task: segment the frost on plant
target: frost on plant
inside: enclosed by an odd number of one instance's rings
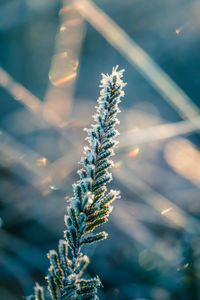
[[[119,192],[115,190],[107,191],[106,184],[112,180],[112,176],[109,170],[114,163],[109,159],[114,153],[113,149],[117,144],[115,138],[119,134],[115,127],[119,122],[116,116],[120,112],[118,105],[120,101],[120,97],[124,96],[123,88],[125,84],[122,80],[123,70],[118,71],[118,67],[114,67],[111,75],[102,75],[100,96],[98,100],[98,105],[96,115],[94,115],[95,124],[92,124],[90,129],[85,129],[88,135],[87,139],[89,146],[84,148],[84,157],[82,157],[80,163],[82,167],[78,172],[80,179],[73,186],[73,196],[69,201],[68,213],[64,218],[66,229],[64,232],[64,239],[59,241],[58,252],[52,250],[47,254],[50,262],[50,267],[46,278],[48,283],[48,291],[44,291],[42,287],[37,284],[34,289],[34,294],[26,298],[30,300],[40,300],[51,299],[55,300],[82,299],[98,299],[97,294],[97,289],[102,285],[98,276],[91,279],[83,279],[83,273],[89,262],[89,258],[82,253],[82,247],[86,244],[90,244],[107,238],[107,233],[103,231],[96,233],[95,229],[107,221],[112,209],[112,202],[119,196]]]

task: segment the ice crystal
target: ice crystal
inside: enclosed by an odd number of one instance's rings
[[[47,276],[48,290],[50,295],[53,300],[65,300],[98,299],[97,290],[101,285],[100,279],[97,277],[90,279],[82,279],[83,273],[89,262],[89,258],[82,253],[82,247],[86,244],[90,244],[107,238],[107,233],[103,231],[95,234],[94,230],[106,222],[112,210],[111,204],[115,199],[119,197],[119,192],[114,190],[107,191],[106,184],[112,180],[112,176],[109,169],[114,165],[110,158],[114,153],[113,149],[118,144],[114,139],[119,134],[115,127],[119,122],[116,116],[120,112],[118,105],[120,101],[120,97],[124,96],[123,88],[125,84],[122,80],[124,70],[118,71],[118,66],[112,69],[111,75],[102,74],[100,97],[97,101],[98,103],[97,111],[94,117],[95,122],[89,129],[85,129],[88,135],[89,146],[84,148],[84,156],[80,162],[82,167],[78,172],[80,180],[73,185],[73,197],[69,199],[68,214],[64,217],[66,228],[64,235],[65,239],[60,241],[58,247],[59,251],[51,250],[48,254],[50,265]],[[34,289],[34,295],[27,297],[27,299],[40,300],[48,299],[48,293],[37,283]]]

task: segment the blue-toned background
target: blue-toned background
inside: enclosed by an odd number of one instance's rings
[[[127,83],[121,105],[119,146],[116,150],[112,187],[121,190],[121,199],[117,201],[111,217],[105,228],[110,237],[96,246],[86,249],[91,259],[88,272],[93,275],[99,274],[105,288],[99,292],[101,299],[138,300],[200,300],[200,139],[199,135],[200,123],[199,109],[200,83],[200,0],[100,0],[96,1],[10,0],[0,0],[0,300],[18,300],[32,292],[35,281],[45,284],[44,277],[48,268],[47,252],[56,247],[64,229],[63,217],[66,212],[66,200],[72,193],[71,185],[78,179],[77,168],[85,142],[83,128],[90,125],[98,96],[101,73],[110,73],[113,66],[118,65],[125,70],[124,79]]]

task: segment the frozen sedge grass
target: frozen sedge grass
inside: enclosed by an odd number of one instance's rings
[[[100,95],[96,112],[94,116],[95,123],[89,129],[85,129],[88,135],[87,139],[89,144],[84,150],[84,157],[82,157],[80,163],[82,167],[78,172],[80,180],[73,185],[73,197],[69,199],[68,214],[64,217],[66,228],[64,235],[64,239],[59,241],[58,252],[52,250],[47,254],[50,261],[50,267],[47,275],[48,289],[44,289],[37,283],[34,289],[34,295],[28,296],[27,299],[32,300],[43,300],[52,298],[53,300],[82,299],[98,299],[97,291],[101,284],[100,280],[97,275],[95,278],[87,279],[83,279],[83,273],[89,262],[89,257],[83,254],[82,249],[85,244],[90,244],[107,238],[107,233],[103,231],[96,233],[95,229],[108,221],[108,217],[112,210],[112,202],[119,197],[119,192],[115,190],[107,191],[106,185],[112,180],[112,175],[109,171],[113,164],[110,158],[114,153],[114,148],[117,144],[116,138],[119,134],[115,127],[119,122],[116,116],[120,112],[118,105],[122,96],[124,96],[123,88],[125,84],[122,80],[123,70],[118,71],[118,66],[112,69],[111,75],[102,75]]]

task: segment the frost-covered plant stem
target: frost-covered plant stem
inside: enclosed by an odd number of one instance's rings
[[[114,126],[119,123],[116,117],[119,111],[118,106],[120,101],[120,97],[124,95],[123,88],[126,84],[122,81],[123,71],[118,71],[118,67],[113,68],[112,75],[102,75],[100,96],[98,100],[97,114],[94,117],[95,122],[90,129],[84,129],[87,130],[89,146],[84,148],[84,156],[80,162],[82,167],[78,172],[80,180],[73,185],[74,196],[69,200],[68,213],[65,217],[66,230],[63,235],[65,239],[60,241],[58,247],[59,251],[52,250],[47,254],[50,261],[50,267],[47,275],[48,289],[50,295],[53,300],[84,299],[98,299],[97,294],[97,288],[102,285],[98,277],[87,279],[82,278],[83,272],[89,262],[89,258],[81,252],[83,246],[107,238],[107,233],[103,231],[96,233],[93,232],[96,228],[106,222],[112,210],[111,203],[119,196],[119,192],[114,190],[107,191],[106,184],[112,180],[112,176],[108,169],[114,164],[109,158],[114,154],[113,150],[117,143],[114,138],[119,134]],[[36,284],[34,296],[33,294],[26,299],[33,300],[42,300],[49,299],[48,293],[44,291],[42,287]]]

